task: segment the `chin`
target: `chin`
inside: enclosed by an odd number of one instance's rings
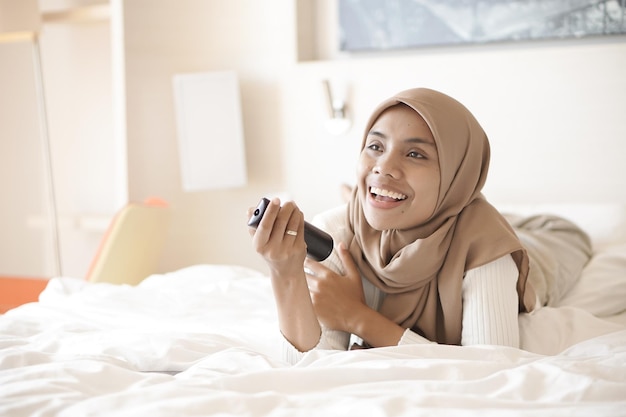
[[[380,216],[376,216],[369,212],[366,208],[364,211],[364,216],[369,226],[373,229],[378,231],[382,231],[395,228],[387,222],[380,218]]]

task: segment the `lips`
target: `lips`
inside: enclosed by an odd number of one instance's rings
[[[401,193],[381,188],[373,186],[371,186],[369,190],[373,198],[378,201],[391,202],[396,202],[404,200],[408,197]]]

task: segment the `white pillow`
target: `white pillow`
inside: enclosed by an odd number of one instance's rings
[[[494,204],[500,212],[527,216],[537,214],[551,214],[563,217],[573,222],[583,229],[590,236],[595,248],[601,248],[618,243],[626,243],[626,206],[622,204],[594,204],[590,203],[582,204]]]
[[[605,246],[594,254],[591,260],[585,267],[578,282],[559,302],[558,306],[571,306],[583,309],[598,317],[606,317],[615,315],[626,311],[626,243],[622,243]]]

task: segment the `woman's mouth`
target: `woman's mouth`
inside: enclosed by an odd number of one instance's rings
[[[389,202],[396,202],[401,201],[407,198],[407,196],[401,193],[380,188],[371,186],[369,190],[371,195],[376,201]]]

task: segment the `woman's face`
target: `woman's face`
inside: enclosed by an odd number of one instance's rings
[[[400,229],[411,228],[424,222],[432,215],[437,203],[440,181],[438,154],[432,133],[423,118],[416,112],[403,104],[390,107],[381,114],[367,134],[364,147],[360,155],[357,171],[357,177],[359,184],[359,197],[367,220],[375,230]]]

